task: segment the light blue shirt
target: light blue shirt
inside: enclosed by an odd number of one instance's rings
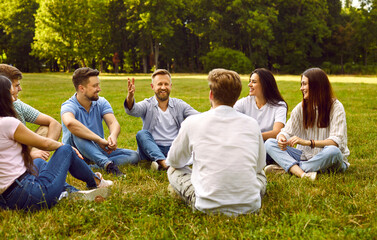
[[[71,98],[62,104],[61,109],[61,117],[65,112],[70,112],[74,115],[76,120],[80,122],[93,132],[102,138],[104,137],[104,132],[102,123],[104,114],[113,113],[111,106],[105,98],[101,97],[96,101],[92,101],[92,104],[88,113],[85,108],[79,103],[76,97],[76,92]],[[68,144],[72,134],[64,124],[62,121],[63,134],[62,141],[64,144]]]
[[[126,113],[132,116],[137,117],[141,117],[143,122],[143,129],[147,130],[152,133],[159,124],[159,120],[158,118],[159,114],[158,109],[158,102],[154,96],[137,103],[136,103],[134,99],[134,104],[132,109],[128,109],[127,104],[127,98],[124,102],[124,106]],[[180,99],[174,98],[169,98],[168,107],[169,111],[173,118],[177,129],[180,130],[181,124],[187,117],[195,114],[199,114],[199,112],[191,107],[189,104]]]

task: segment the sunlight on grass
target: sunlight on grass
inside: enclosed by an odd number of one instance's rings
[[[261,213],[231,218],[220,216],[208,216],[199,212],[194,213],[179,199],[171,198],[167,192],[168,180],[165,172],[151,172],[149,162],[143,162],[136,166],[125,166],[121,168],[128,176],[124,179],[119,179],[102,171],[104,177],[115,182],[112,196],[104,203],[62,201],[53,208],[33,213],[0,210],[0,238],[5,239],[39,239],[43,238],[106,239],[233,239],[374,239],[377,235],[377,174],[377,151],[374,143],[377,138],[377,103],[376,78],[361,76],[330,76],[336,96],[343,104],[346,110],[348,129],[348,146],[351,152],[349,159],[351,165],[345,174],[320,174],[315,182],[303,181],[287,174],[279,175],[268,175],[267,195],[263,199]],[[135,135],[142,127],[142,120],[127,115],[123,108],[123,102],[126,95],[126,81],[129,76],[137,78],[135,95],[137,102],[153,95],[150,85],[150,75],[134,74],[111,75],[103,73],[101,80],[102,96],[108,99],[122,128],[118,143],[120,147],[137,150]],[[75,93],[71,80],[72,74],[59,73],[47,74],[24,74],[24,78],[21,82],[23,89],[20,95],[20,99],[60,121],[60,105]],[[199,111],[209,110],[207,75],[173,74],[173,85],[172,96],[183,99]],[[280,92],[289,104],[289,113],[302,98],[299,88],[300,76],[286,75],[277,75]],[[85,184],[69,175],[67,182],[85,190]],[[243,75],[243,88],[241,96],[246,96],[248,92],[247,83],[248,75]],[[35,125],[27,124],[33,129]]]

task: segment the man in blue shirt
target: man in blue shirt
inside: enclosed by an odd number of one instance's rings
[[[127,114],[137,117],[141,117],[143,122],[143,129],[137,133],[136,137],[140,158],[152,161],[151,168],[155,170],[167,170],[168,167],[165,162],[171,144],[177,135],[181,125],[185,118],[191,115],[199,113],[183,100],[169,97],[172,85],[171,76],[167,70],[163,69],[157,69],[152,75],[152,80],[151,87],[155,94],[155,96],[136,103],[134,98],[135,88],[134,79],[128,79],[128,94],[124,102],[124,107]]]
[[[62,143],[69,144],[77,148],[86,159],[96,163],[100,167],[106,169],[107,172],[115,174],[118,176],[124,176],[117,166],[122,164],[131,163],[135,164],[140,160],[137,152],[130,150],[117,148],[117,139],[120,132],[120,126],[114,115],[113,111],[108,101],[97,94],[101,91],[99,77],[99,72],[90,68],[85,67],[75,70],[72,80],[77,92],[71,98],[62,104],[61,111],[63,130],[63,134]],[[110,136],[105,140],[102,120],[104,120],[109,129]]]

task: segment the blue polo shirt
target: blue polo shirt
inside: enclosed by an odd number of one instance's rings
[[[85,108],[79,103],[76,97],[76,92],[71,98],[62,104],[61,109],[61,116],[67,112],[71,112],[79,122],[80,122],[93,132],[102,138],[104,137],[104,132],[102,123],[104,114],[113,113],[111,106],[105,98],[101,97],[96,101],[92,101],[92,104],[88,113]],[[62,126],[63,132],[62,141],[65,145],[70,143],[71,133],[62,121]]]

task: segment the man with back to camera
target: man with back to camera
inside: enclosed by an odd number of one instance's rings
[[[57,141],[60,136],[62,128],[59,122],[50,116],[42,113],[36,109],[18,99],[18,94],[22,89],[20,83],[23,76],[21,71],[15,67],[10,65],[4,64],[0,64],[0,74],[5,76],[11,80],[14,91],[12,95],[14,99],[13,104],[18,116],[18,118],[25,126],[27,122],[40,125],[36,131],[36,133],[40,135]],[[44,160],[48,159],[51,152],[42,150],[36,148],[32,148],[30,152],[32,159],[40,158]]]
[[[199,113],[183,100],[169,97],[172,85],[171,75],[166,69],[157,69],[152,75],[152,80],[151,87],[155,94],[155,96],[136,103],[134,98],[135,90],[135,86],[134,79],[128,79],[128,93],[124,103],[124,107],[127,114],[136,117],[141,117],[143,121],[143,129],[138,132],[136,136],[140,158],[152,161],[151,168],[155,170],[167,170],[168,168],[165,160],[171,144],[177,135],[182,123],[188,116]]]
[[[259,126],[255,119],[236,111],[233,107],[241,92],[242,86],[240,78],[236,72],[223,69],[214,69],[209,73],[208,80],[210,89],[209,98],[212,107],[209,111],[188,118],[183,122],[178,135],[173,142],[166,161],[170,166],[167,172],[170,184],[169,191],[179,195],[192,209],[214,214],[219,213],[235,216],[242,214],[257,212],[261,207],[262,196],[265,194],[267,182],[263,169],[266,164],[265,159],[266,154],[263,140]],[[192,155],[193,165],[192,169],[186,166]]]
[[[76,147],[85,159],[96,163],[100,168],[104,168],[107,172],[112,173],[118,176],[124,175],[117,166],[129,163],[135,164],[140,160],[137,152],[126,149],[117,148],[117,139],[120,132],[120,126],[108,101],[97,94],[101,91],[99,77],[99,70],[84,67],[76,70],[73,74],[72,80],[77,92],[68,100],[62,104],[61,110],[61,114],[63,126],[63,134],[62,143]],[[109,129],[110,136],[105,140],[102,120],[104,120]]]

